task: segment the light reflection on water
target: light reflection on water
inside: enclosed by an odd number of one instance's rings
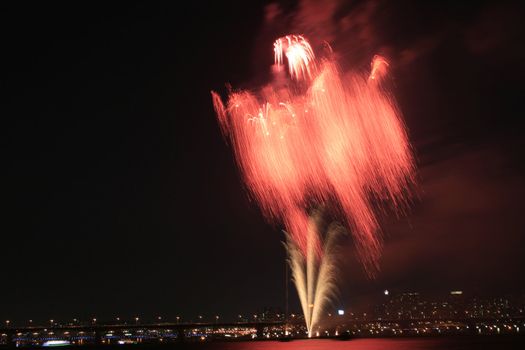
[[[296,340],[289,342],[267,341],[242,342],[195,344],[188,344],[183,348],[192,349],[221,350],[332,350],[436,350],[440,349],[453,350],[468,350],[472,349],[481,350],[512,350],[525,349],[525,337],[468,337],[446,338],[409,338],[387,339],[356,339],[348,341],[330,340]]]

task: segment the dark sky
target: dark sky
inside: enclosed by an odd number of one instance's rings
[[[461,2],[379,1],[358,2],[306,0],[269,5],[262,1],[143,4],[84,6],[76,3],[2,6],[2,141],[3,159],[0,318],[18,321],[55,319],[131,317],[219,315],[226,317],[284,303],[284,253],[280,228],[266,223],[255,203],[249,201],[230,150],[219,133],[210,96],[211,88],[225,94],[224,84],[254,89],[268,80],[274,38],[295,31],[318,40],[327,40],[342,59],[343,69],[366,69],[373,54],[380,53],[390,58],[392,90],[404,115],[418,162],[419,191],[407,217],[384,219],[385,246],[381,272],[374,281],[367,278],[348,241],[340,281],[342,306],[353,307],[386,288],[434,293],[458,288],[477,293],[516,293],[525,290],[524,160],[523,116],[524,43],[523,6],[511,1],[479,1],[474,5]]]

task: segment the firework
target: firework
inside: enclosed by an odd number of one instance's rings
[[[305,318],[308,335],[311,336],[313,331],[317,326],[320,320],[322,312],[336,294],[337,250],[336,240],[344,231],[340,225],[333,223],[328,227],[325,235],[321,235],[321,228],[323,225],[321,211],[315,210],[309,218],[306,232],[307,238],[307,243],[306,252],[303,252],[296,244],[293,237],[287,233],[285,246],[288,254],[288,262],[292,274],[292,278],[297,290],[300,302]],[[315,251],[320,248],[323,253],[320,257]]]
[[[274,46],[276,64],[283,64],[283,52],[287,58],[290,76],[306,85],[304,89],[267,85],[256,94],[246,91],[232,91],[225,106],[217,94],[212,92],[214,105],[223,134],[230,141],[245,182],[267,218],[272,221],[283,223],[301,251],[307,251],[307,211],[313,206],[326,204],[338,208],[341,218],[354,236],[360,257],[371,275],[377,268],[381,245],[376,209],[388,203],[396,210],[402,210],[407,200],[407,188],[413,181],[414,163],[405,128],[396,105],[380,84],[386,73],[388,62],[382,57],[375,55],[370,74],[356,73],[341,74],[336,63],[329,59],[314,60],[313,49],[303,36],[291,35],[277,40]]]
[[[387,69],[389,65],[388,61],[383,57],[378,55],[375,55],[372,60],[371,65],[371,71],[369,77],[369,82],[372,80],[377,80],[375,81],[382,79],[387,73]]]
[[[287,59],[290,76],[295,79],[311,78],[313,62],[315,57],[311,46],[303,36],[297,35],[289,35],[285,37],[277,39],[274,44],[274,56],[275,62],[278,66],[283,65],[283,51]]]

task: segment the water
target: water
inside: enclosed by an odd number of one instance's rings
[[[326,350],[440,350],[510,350],[525,349],[525,337],[521,336],[461,336],[457,337],[413,338],[369,339],[356,339],[347,341],[333,340],[296,340],[288,342],[268,341],[232,342],[189,343],[183,344],[160,345],[119,346],[114,349],[139,350],[149,349],[168,350],[182,349],[193,350]]]

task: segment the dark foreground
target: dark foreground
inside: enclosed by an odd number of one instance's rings
[[[148,349],[163,350],[179,349],[198,350],[297,350],[373,350],[436,350],[440,349],[453,350],[468,350],[472,349],[481,350],[512,350],[525,349],[525,337],[519,336],[460,336],[456,337],[400,338],[365,339],[354,339],[346,341],[325,339],[295,340],[287,342],[271,341],[221,342],[179,343],[162,345],[154,344],[129,345],[75,346],[63,348],[64,349],[131,350],[144,350]]]

